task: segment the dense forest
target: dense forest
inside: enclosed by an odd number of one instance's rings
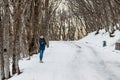
[[[91,32],[96,31],[96,35],[98,34],[100,29],[104,29],[109,33],[111,37],[115,37],[114,36],[113,34],[115,30],[120,30],[120,1],[118,0],[0,0],[0,80],[9,79],[12,75],[16,74],[20,74],[21,72],[19,69],[19,60],[23,58],[28,57],[30,60],[30,56],[37,53],[38,51],[38,38],[40,34],[44,35],[47,42],[47,47],[49,47],[49,41],[54,40],[77,40],[82,38]],[[10,63],[12,66],[12,74],[10,74]]]

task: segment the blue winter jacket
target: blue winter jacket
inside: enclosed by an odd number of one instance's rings
[[[39,38],[39,45],[40,45],[39,49],[41,50],[45,50],[45,48],[46,42],[44,38],[42,39],[43,38]]]

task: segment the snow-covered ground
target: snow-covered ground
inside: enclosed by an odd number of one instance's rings
[[[27,59],[21,60],[20,61],[20,70],[23,72],[19,75],[16,75],[9,79],[10,80],[120,80],[120,75],[119,77],[120,71],[120,51],[118,51],[114,50],[114,44],[120,37],[120,32],[118,31],[116,31],[115,35],[117,35],[113,38],[110,38],[107,32],[106,34],[103,29],[98,35],[94,35],[95,32],[89,34],[89,35],[82,39],[78,41],[51,41],[50,43],[50,47],[48,48],[46,48],[44,55],[44,60],[43,58],[44,63],[39,63],[39,55],[36,55],[32,56],[31,60],[25,60]],[[107,42],[107,46],[106,47],[102,47],[102,44],[104,40]]]
[[[116,31],[113,35],[115,35],[115,37],[109,37],[109,33],[107,31],[106,33],[104,29],[99,31],[101,32],[97,35],[94,34],[97,32],[95,32],[88,34],[89,35],[84,38],[80,40],[79,41],[79,42],[88,43],[90,44],[88,45],[93,45],[98,47],[102,47],[103,45],[103,41],[106,41],[107,42],[107,46],[106,47],[104,47],[109,49],[112,48],[113,50],[115,46],[115,42],[119,40],[117,39],[120,39],[120,31]],[[109,47],[109,48],[108,48],[108,47]]]

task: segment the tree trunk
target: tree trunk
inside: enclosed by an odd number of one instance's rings
[[[15,73],[20,74],[19,65],[19,61],[20,49],[19,51],[20,47],[20,38],[19,40],[20,36],[19,32],[20,30],[20,24],[18,19],[17,23],[16,27],[17,27],[15,31],[15,38],[14,45],[13,58],[13,66],[12,64],[13,69],[12,73],[15,74]]]
[[[5,4],[4,9],[5,13],[4,18],[4,28],[3,32],[4,30],[3,35],[4,35],[3,42],[3,48],[4,54],[3,52],[4,58],[4,67],[5,77],[6,79],[10,78],[10,71],[9,67],[10,69],[9,64],[10,66],[9,61],[9,28],[10,24],[9,26],[10,20],[10,13],[8,0],[4,0],[4,6]]]
[[[118,41],[117,43],[116,41],[115,48],[116,50],[120,50],[120,41]]]
[[[3,54],[3,29],[1,17],[1,9],[0,12],[0,33],[1,31],[0,36],[0,80],[4,80],[4,67]]]
[[[16,74],[14,73],[20,74],[19,64],[20,54],[20,37],[21,33],[20,35],[21,31],[20,33],[21,29],[21,16],[22,12],[21,8],[22,2],[21,0],[18,0],[18,4],[15,6],[14,7],[14,18],[13,16],[14,22],[13,26],[14,30],[14,36],[15,36],[14,40],[14,44],[13,55],[13,59],[12,70],[12,74]],[[16,1],[16,3],[17,3],[17,2]]]
[[[47,45],[48,48],[49,46],[49,39],[48,34],[49,20],[50,20],[49,17],[50,14],[47,12],[49,12],[48,10],[49,4],[49,0],[45,0],[45,1],[44,5],[45,3],[44,8],[44,12],[43,19],[41,25],[42,23],[42,27],[41,34],[43,34],[45,37]]]

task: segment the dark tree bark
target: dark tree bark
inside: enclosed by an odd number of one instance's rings
[[[0,36],[0,80],[4,80],[4,63],[3,50],[3,27],[2,23],[1,10],[0,11],[0,33],[1,31]]]
[[[4,65],[5,79],[11,78],[10,77],[10,69],[9,56],[10,52],[9,54],[9,34],[10,20],[10,15],[9,4],[8,0],[4,0],[4,6],[5,4],[4,9],[5,14],[4,17],[4,28],[3,32],[4,30],[3,34],[4,38],[3,39],[3,44],[4,50],[3,48],[4,52],[4,54],[3,52],[4,56]]]

